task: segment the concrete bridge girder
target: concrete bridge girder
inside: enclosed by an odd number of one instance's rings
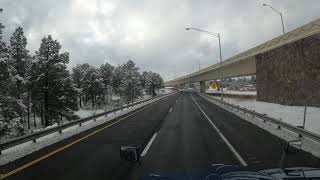
[[[256,66],[255,57],[253,56],[254,57],[249,57],[240,61],[239,61],[232,63],[223,65],[223,77],[226,78],[236,77],[249,75],[257,73],[256,72]],[[210,70],[194,76],[188,77],[185,78],[172,81],[165,82],[165,86],[173,86],[177,84],[183,84],[197,82],[213,80],[220,79],[221,77],[220,68],[215,68],[217,69]]]

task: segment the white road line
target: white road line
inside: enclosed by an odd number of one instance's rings
[[[206,118],[212,126],[223,140],[225,143],[229,148],[241,164],[241,165],[245,166],[249,166],[248,165],[236,150],[226,138],[218,128],[213,122],[207,115],[203,110],[198,104],[195,100],[193,96],[192,97],[192,93],[191,96],[194,102],[202,113]]]
[[[144,149],[140,156],[143,157],[145,156],[150,148],[158,133],[155,133],[150,140]]]
[[[170,113],[172,110],[172,106],[169,111]]]

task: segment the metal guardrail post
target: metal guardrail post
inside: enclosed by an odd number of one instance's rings
[[[281,127],[278,123],[277,128],[277,129],[281,129]],[[278,119],[281,121],[282,121],[282,118]]]
[[[245,116],[246,112],[247,114],[248,109],[246,108],[245,107],[243,112]]]
[[[298,133],[298,135],[301,139],[303,137],[302,134]],[[299,128],[304,129],[303,126],[296,126]]]

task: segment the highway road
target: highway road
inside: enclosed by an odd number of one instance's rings
[[[162,126],[148,153],[143,159],[141,166],[136,166],[130,175],[128,179],[135,179],[146,174],[173,174],[176,172],[187,172],[197,170],[208,167],[212,164],[225,164],[242,165],[241,159],[245,161],[245,165],[259,169],[274,168],[278,167],[279,161],[286,142],[248,122],[241,119],[237,116],[224,110],[196,94],[184,93],[179,98],[172,110],[166,117]],[[316,167],[320,167],[320,159],[315,157],[308,153],[302,151],[294,154],[288,155],[285,161],[285,167],[303,166]],[[233,152],[223,139],[219,135],[209,121],[213,123],[236,152]],[[240,155],[240,160],[236,156]]]
[[[215,163],[239,165],[248,165],[258,169],[277,167],[283,149],[285,145],[284,141],[228,112],[227,112],[196,94],[180,93],[171,96],[144,108],[126,117],[92,129],[56,144],[3,167],[5,172],[17,171],[6,178],[9,179],[116,179],[135,179],[149,173],[171,173],[205,168]],[[320,160],[308,153],[299,152],[288,156],[285,162],[285,166],[303,166],[320,167]],[[143,150],[141,164],[132,164],[121,160],[119,156],[119,149],[120,145],[134,145]],[[52,155],[50,153],[75,141],[80,141]],[[20,169],[18,168],[31,162],[35,162],[28,167]],[[99,132],[87,137],[87,135],[98,130]],[[44,157],[37,162],[35,160]]]

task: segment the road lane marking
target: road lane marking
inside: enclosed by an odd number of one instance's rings
[[[79,142],[88,138],[100,132],[105,129],[110,127],[122,121],[147,108],[155,103],[157,103],[163,101],[163,100],[168,98],[168,96],[167,96],[155,101],[130,114],[117,120],[114,122],[95,131],[94,131],[87,135],[70,143],[55,150],[34,160],[19,167],[7,173],[3,174],[1,174],[0,179],[1,180],[5,178],[23,170],[45,159],[59,152],[64,150]]]
[[[158,133],[159,132],[156,132],[149,141],[145,148],[144,149],[140,156],[143,157],[145,156],[153,143]],[[173,105],[168,112],[169,114],[171,112],[174,106],[175,105]],[[177,99],[176,102],[177,104]]]
[[[248,165],[238,152],[236,150],[227,139],[218,128],[208,116],[204,111],[198,104],[195,100],[192,94],[190,93],[191,96],[194,102],[198,108],[206,118],[208,121],[216,131],[221,138],[229,148],[235,156],[240,163],[244,166],[248,166]]]
[[[156,137],[158,133],[156,132],[152,137],[145,148],[144,149],[140,156],[143,157],[145,156],[150,148]]]

